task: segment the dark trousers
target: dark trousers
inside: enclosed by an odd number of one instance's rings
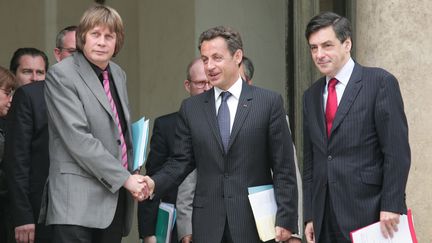
[[[75,225],[53,225],[53,242],[60,243],[121,243],[123,228],[125,221],[126,193],[127,193],[125,189],[121,187],[120,191],[116,211],[112,223],[105,229],[101,229],[91,228]]]
[[[332,204],[331,197],[329,193],[329,188],[327,187],[324,216],[323,218],[322,227],[319,239],[318,238],[318,243],[348,243],[352,242],[350,240],[345,238],[342,233],[336,219],[335,213]]]

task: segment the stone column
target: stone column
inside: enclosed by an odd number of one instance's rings
[[[382,67],[394,74],[398,79],[404,101],[406,115],[408,120],[412,161],[407,188],[407,206],[413,210],[416,229],[419,242],[429,242],[432,237],[432,154],[432,134],[431,130],[432,110],[432,85],[431,78],[432,54],[432,41],[430,40],[432,32],[432,17],[429,12],[432,7],[432,2],[427,0],[410,1],[406,0],[391,0],[385,1],[363,0],[357,2],[357,31],[355,40],[357,61],[364,65]]]

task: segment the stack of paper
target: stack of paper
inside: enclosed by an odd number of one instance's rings
[[[144,163],[146,159],[147,151],[146,153],[148,143],[149,129],[149,119],[145,120],[145,117],[142,117],[142,118],[132,124],[132,136],[134,153],[133,160],[133,169],[134,171],[139,170],[141,166],[143,166]]]
[[[417,243],[417,240],[414,228],[411,210],[408,210],[408,215],[400,215],[400,221],[398,225],[398,231],[394,233],[392,238],[387,239],[382,235],[380,227],[380,222],[375,223],[360,229],[351,232],[351,238],[353,243]]]
[[[268,241],[275,238],[275,225],[277,209],[277,205],[275,199],[273,185],[262,185],[264,186],[250,187],[248,189],[249,195],[249,199],[253,213],[259,236],[262,241]]]
[[[159,206],[157,218],[155,237],[156,236],[157,243],[169,243],[171,240],[171,235],[174,225],[176,217],[176,210],[174,204],[167,203],[163,202],[161,202]]]

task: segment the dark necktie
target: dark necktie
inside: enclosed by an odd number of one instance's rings
[[[337,96],[336,92],[335,87],[338,82],[338,80],[334,78],[333,78],[329,80],[328,88],[328,92],[326,108],[326,113],[325,111],[326,116],[326,120],[327,134],[329,138],[330,136],[333,121],[334,120],[338,105],[337,104]]]
[[[232,95],[230,93],[226,91],[220,94],[221,98],[221,103],[218,110],[218,114],[217,116],[219,127],[221,137],[224,148],[225,154],[227,151],[228,145],[230,137],[230,112],[227,103],[228,98]]]
[[[120,144],[122,156],[122,163],[123,167],[128,168],[127,155],[127,149],[119,118],[116,106],[113,99],[110,89],[109,78],[108,71],[103,71],[103,86],[112,110],[115,117],[115,121],[118,128],[118,131],[120,139]]]

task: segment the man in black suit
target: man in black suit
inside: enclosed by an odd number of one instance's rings
[[[165,162],[173,155],[176,123],[178,113],[174,112],[157,118],[154,123],[153,133],[150,145],[150,150],[146,164],[146,174],[151,176],[161,169]],[[145,243],[156,242],[155,236],[155,229],[157,218],[157,214],[160,201],[176,204],[177,192],[177,188],[176,188],[161,197],[156,197],[151,200],[144,201],[138,204],[138,216],[139,232],[140,238],[143,238]],[[211,88],[204,71],[203,61],[198,57],[190,63],[187,68],[187,78],[184,82],[184,86],[186,90],[191,96],[203,93]],[[174,227],[170,242],[177,242],[177,229]]]
[[[49,228],[41,224],[37,224],[43,189],[48,173],[49,166],[48,143],[48,136],[46,112],[46,107],[43,94],[44,90],[44,81],[29,82],[17,89],[14,95],[9,113],[7,117],[5,152],[5,160],[6,176],[8,184],[10,203],[10,212],[12,215],[12,223],[17,242],[49,242],[50,236]],[[44,62],[37,63],[32,67],[36,70],[42,70],[43,76],[38,78],[45,79],[45,75],[48,66],[47,57],[42,51],[34,48],[19,48],[16,53],[33,58],[40,58]],[[18,67],[14,69],[17,73],[21,69],[23,58],[13,56],[11,63],[11,67],[14,59],[18,60]],[[22,78],[22,75],[17,75],[18,79]],[[17,83],[25,83],[23,79]]]
[[[312,18],[306,29],[306,35],[315,65],[324,76],[312,85],[304,94],[303,108],[304,118],[304,196],[305,234],[308,242],[327,242],[331,243],[350,242],[349,232],[381,220],[381,231],[385,237],[391,236],[397,229],[400,214],[406,213],[405,190],[410,164],[410,150],[408,140],[408,129],[402,99],[397,80],[393,75],[382,69],[365,67],[353,61],[350,55],[352,44],[350,23],[347,19],[334,13],[326,12]]]
[[[193,241],[198,243],[243,242],[260,242],[248,197],[248,187],[273,184],[278,207],[277,211],[275,232],[277,241],[287,241],[293,232],[297,232],[297,189],[292,144],[286,120],[281,96],[273,92],[249,85],[241,80],[239,69],[243,54],[242,42],[239,33],[227,27],[219,26],[210,29],[200,34],[199,47],[207,77],[214,88],[204,93],[184,100],[180,109],[177,124],[173,159],[160,171],[151,177],[144,178],[151,193],[161,194],[180,183],[186,175],[195,168],[197,169],[197,180],[193,206]]]
[[[14,96],[11,112],[8,117],[8,131],[6,147],[6,157],[8,169],[7,175],[10,189],[10,197],[12,201],[11,207],[13,216],[13,225],[17,242],[30,242],[36,239],[36,242],[49,242],[51,237],[51,228],[41,224],[36,224],[39,214],[42,194],[49,168],[48,137],[46,106],[44,95],[44,81],[31,82],[19,88]],[[59,32],[56,39],[58,52],[55,58],[59,61],[73,54],[62,47],[68,46],[69,50],[75,49],[75,27],[67,27]],[[32,69],[36,70],[43,69],[43,76],[38,78],[44,80],[48,65],[46,56],[43,52],[33,48],[19,48],[15,54],[29,56],[34,59],[39,58],[45,61]],[[23,68],[21,63],[24,59],[14,55],[11,62],[11,67],[17,72]],[[17,75],[18,78],[23,77],[23,75]],[[13,63],[18,60],[18,65]],[[26,83],[22,79],[20,83]]]

